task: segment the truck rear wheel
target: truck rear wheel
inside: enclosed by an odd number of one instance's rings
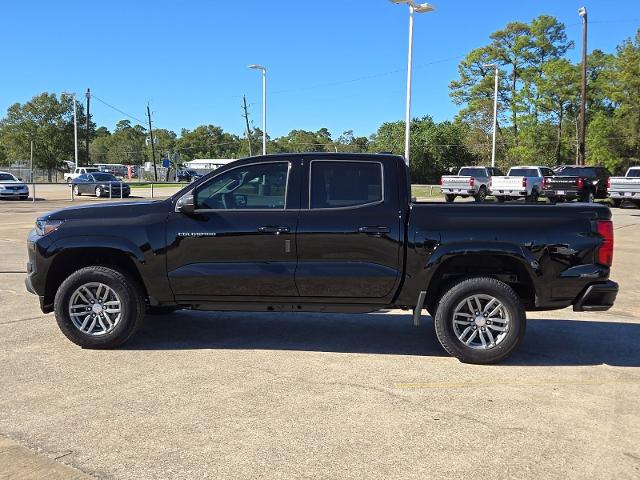
[[[526,196],[525,201],[529,203],[537,203],[539,198],[539,194],[537,190],[535,189],[533,189],[530,196]]]
[[[125,342],[134,334],[144,317],[145,307],[142,291],[136,281],[129,276],[113,269],[101,266],[91,266],[79,270],[70,275],[60,286],[55,296],[54,307],[56,319],[60,329],[69,340],[84,348],[112,348]]]
[[[620,199],[612,199],[612,206],[616,208],[621,208],[622,202],[622,200]]]
[[[526,316],[522,303],[513,289],[504,283],[490,277],[478,277],[462,281],[447,291],[440,299],[434,321],[437,337],[444,349],[464,363],[483,364],[496,363],[509,357],[518,347],[524,335],[526,327]]]
[[[476,202],[484,202],[485,200],[487,195],[487,191],[485,187],[483,186],[481,186],[478,192],[474,197]]]
[[[445,194],[445,201],[448,203],[453,203],[456,197],[456,195],[449,194]]]

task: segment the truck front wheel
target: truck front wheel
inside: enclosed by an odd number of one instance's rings
[[[143,295],[137,282],[128,275],[105,266],[90,266],[79,270],[70,275],[60,286],[55,296],[54,307],[56,319],[59,327],[66,337],[74,343],[84,348],[112,348],[125,342],[134,334],[144,317],[145,307]]]
[[[526,326],[526,316],[522,303],[513,289],[504,283],[490,277],[479,277],[462,281],[447,291],[440,299],[434,321],[437,337],[444,349],[464,363],[481,364],[490,364],[499,362],[510,356],[518,347],[524,335]]]

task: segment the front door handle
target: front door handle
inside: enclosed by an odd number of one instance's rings
[[[290,230],[289,227],[283,226],[262,226],[257,228],[259,233],[269,234],[273,234],[278,235],[282,233],[289,233]]]
[[[369,235],[380,236],[390,233],[390,229],[389,227],[379,226],[365,226],[358,228],[358,233],[364,233]]]

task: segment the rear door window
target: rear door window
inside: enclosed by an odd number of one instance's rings
[[[382,164],[378,162],[344,161],[331,161],[317,160],[311,162],[310,173],[310,209],[317,209],[354,207],[377,203],[384,200]]]

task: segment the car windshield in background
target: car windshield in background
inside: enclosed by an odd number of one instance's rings
[[[0,174],[0,182],[5,181],[16,181],[17,179],[10,174]]]
[[[627,177],[632,177],[636,178],[640,177],[640,169],[633,169],[635,170],[630,170],[627,175]]]
[[[514,168],[509,171],[509,176],[535,177],[537,177],[539,172],[535,169],[518,168]]]
[[[481,168],[462,168],[459,172],[459,176],[483,177],[487,175],[485,169]]]
[[[113,175],[104,173],[97,173],[92,175],[95,180],[98,181],[119,181],[119,179]]]
[[[566,167],[561,169],[557,173],[557,175],[562,176],[590,177],[597,176],[596,170],[592,168],[570,167]]]

